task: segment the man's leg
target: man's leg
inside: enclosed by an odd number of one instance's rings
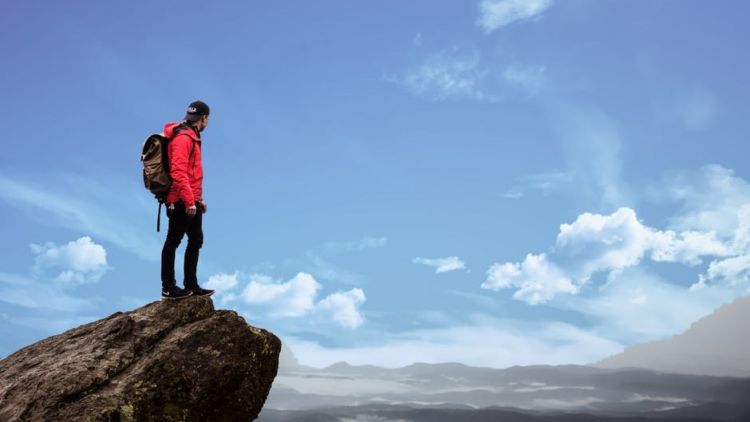
[[[203,215],[201,205],[197,204],[198,209],[194,217],[187,216],[186,232],[188,239],[185,252],[184,267],[184,285],[186,289],[192,289],[198,287],[197,272],[197,268],[200,249],[203,243],[202,216]]]
[[[167,290],[176,285],[175,272],[174,267],[176,250],[181,242],[186,230],[186,220],[187,216],[184,210],[184,206],[176,206],[174,210],[167,210],[167,215],[169,219],[169,226],[165,242],[162,250],[161,261],[161,275],[163,290]]]

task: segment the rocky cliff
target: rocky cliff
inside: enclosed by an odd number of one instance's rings
[[[270,332],[249,325],[233,311],[215,310],[209,297],[198,297],[175,301],[154,302],[130,312],[114,314],[104,319],[86,324],[28,346],[0,361],[0,421],[38,420],[129,421],[169,420],[174,421],[250,421],[256,418],[265,401],[277,372],[281,341]]]

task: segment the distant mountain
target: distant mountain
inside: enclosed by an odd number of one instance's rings
[[[692,422],[743,421],[746,414],[730,410],[727,417],[715,417],[715,413],[707,416],[655,414],[631,417],[596,415],[584,413],[570,412],[541,413],[499,408],[470,409],[460,408],[424,408],[404,406],[360,406],[315,409],[311,411],[287,411],[265,410],[257,422],[457,422],[494,422],[498,421],[509,422],[624,422],[662,422],[667,421]],[[723,411],[722,407],[711,410]]]
[[[556,412],[583,413],[605,417],[620,416],[664,416],[681,411],[674,419],[683,421],[690,411],[720,412],[730,416],[712,418],[716,420],[740,420],[731,415],[750,415],[746,400],[750,393],[750,378],[729,378],[661,373],[642,369],[606,369],[574,365],[513,367],[505,369],[480,368],[457,364],[415,364],[400,368],[382,368],[371,366],[355,366],[339,363],[323,369],[303,367],[280,369],[259,421],[323,421],[362,420],[385,421],[402,419],[361,408],[369,406],[403,407],[420,410],[404,420],[422,420],[418,415],[430,414],[427,409],[462,410],[468,412],[481,409],[498,408],[525,415],[541,412],[541,418],[515,419],[518,415],[507,420],[559,420],[546,417]],[[358,418],[355,413],[345,417],[341,413],[360,412],[368,417]],[[460,420],[471,420],[462,416]]]
[[[502,369],[472,367],[457,363],[429,364],[417,363],[401,368],[385,368],[368,365],[355,366],[342,362],[320,369],[300,365],[290,350],[283,351],[279,371],[259,421],[267,422],[340,421],[364,422],[413,421],[484,421],[497,420],[520,421],[605,421],[629,416],[632,421],[670,420],[681,421],[750,421],[750,315],[750,295],[722,307],[711,315],[696,322],[684,333],[669,340],[635,346],[594,366],[565,365],[559,366],[518,366]]]
[[[663,372],[686,374],[745,377],[750,376],[750,296],[746,296],[721,307],[711,314],[694,323],[687,331],[668,340],[641,344],[627,348],[623,353],[604,359],[595,365],[601,368],[643,368]]]

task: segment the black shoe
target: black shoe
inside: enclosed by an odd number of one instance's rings
[[[168,289],[162,289],[162,299],[182,299],[193,295],[193,292],[190,290],[183,289],[176,286],[173,286]]]
[[[196,287],[188,287],[187,290],[192,292],[193,297],[194,296],[210,296],[216,291],[208,289],[204,289],[199,286],[194,286]]]

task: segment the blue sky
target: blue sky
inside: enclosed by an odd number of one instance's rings
[[[164,234],[155,232],[156,203],[142,185],[138,156],[144,137],[181,118],[188,103],[200,98],[212,107],[211,123],[203,135],[206,213],[199,279],[217,289],[216,306],[239,311],[249,322],[278,334],[303,363],[320,367],[340,360],[389,366],[450,361],[497,367],[519,364],[591,363],[632,344],[669,337],[750,289],[750,173],[746,164],[750,59],[746,52],[745,2],[545,0],[476,0],[472,1],[348,2],[343,1],[165,2],[13,2],[0,17],[3,152],[0,156],[0,211],[3,222],[0,262],[0,357],[47,336],[118,311],[126,311],[159,298],[159,256]]]

